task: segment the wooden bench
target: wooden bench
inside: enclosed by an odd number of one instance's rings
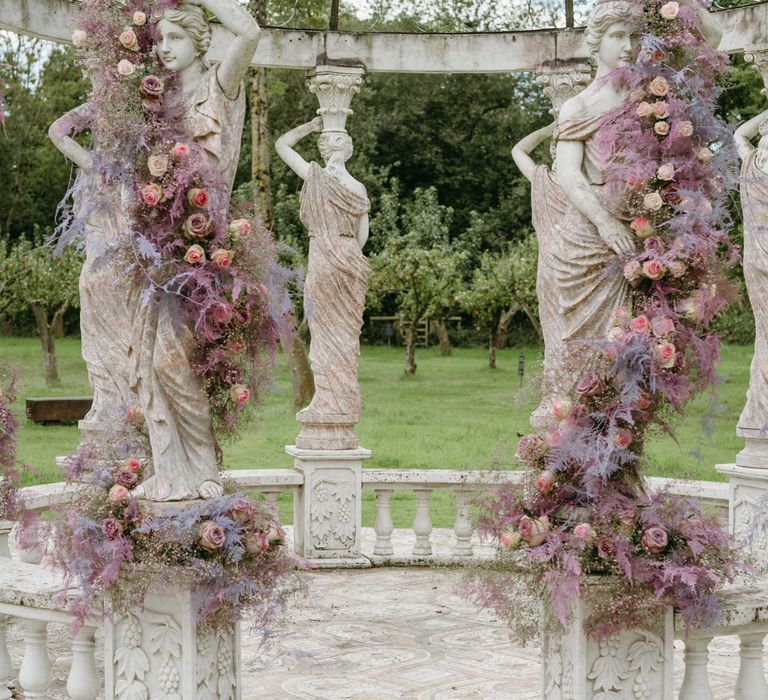
[[[26,412],[29,419],[36,423],[72,423],[83,419],[90,409],[92,404],[92,397],[59,397],[53,398],[47,397],[45,398],[27,398],[26,403]]]

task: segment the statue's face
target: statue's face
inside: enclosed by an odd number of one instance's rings
[[[607,69],[612,70],[629,65],[632,61],[632,56],[633,52],[631,27],[625,22],[617,22],[609,26],[602,38],[600,44],[598,58],[599,62]]]
[[[156,49],[161,62],[167,69],[174,71],[182,71],[194,63],[198,57],[197,47],[190,36],[183,27],[164,18],[157,23],[158,40]]]

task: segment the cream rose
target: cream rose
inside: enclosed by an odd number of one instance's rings
[[[71,38],[73,45],[77,48],[82,48],[86,46],[88,39],[88,34],[83,30],[79,29],[72,32]]]
[[[664,121],[657,121],[654,125],[654,131],[657,135],[664,136],[669,133],[669,126],[668,122]]]
[[[155,154],[148,157],[148,167],[150,174],[156,177],[160,177],[166,173],[168,169],[169,163],[168,156],[161,154]]]
[[[688,137],[692,136],[694,131],[692,123],[689,121],[681,121],[677,126],[677,130],[679,135],[683,137]]]
[[[619,340],[624,337],[625,333],[624,329],[614,326],[608,332],[606,337],[609,341],[614,342]]]
[[[629,260],[625,265],[623,269],[623,273],[626,279],[630,282],[632,282],[640,278],[641,271],[641,267],[640,263],[636,260]]]
[[[231,266],[232,261],[233,257],[233,251],[224,249],[218,249],[211,254],[211,260],[220,267],[227,267]]]
[[[108,501],[111,503],[119,503],[124,501],[129,498],[129,493],[127,488],[119,484],[114,484],[111,488],[108,493]]]
[[[203,248],[198,244],[194,244],[188,248],[185,254],[184,259],[187,263],[193,264],[197,264],[202,263],[205,259],[205,252]]]
[[[712,151],[707,147],[701,147],[698,152],[697,157],[698,160],[703,163],[707,163],[713,159],[714,155]]]
[[[687,268],[684,262],[678,260],[668,263],[668,269],[673,278],[679,278],[683,276],[686,272]]]
[[[636,113],[639,117],[643,118],[651,116],[654,112],[653,108],[647,101],[643,101],[638,104],[636,109]]]
[[[201,188],[191,188],[187,194],[187,198],[190,204],[198,208],[203,208],[207,206],[209,199],[207,191]]]
[[[144,186],[141,191],[141,195],[144,203],[150,207],[155,207],[162,201],[163,191],[161,187],[156,183],[151,183]]]
[[[657,100],[653,105],[652,109],[654,116],[658,119],[665,119],[668,115],[668,106],[666,102],[661,100]]]
[[[659,10],[659,13],[662,18],[666,20],[673,20],[678,17],[679,11],[679,3],[674,1],[670,1],[661,6]]]
[[[126,59],[123,59],[117,63],[117,72],[121,75],[126,76],[130,76],[135,72],[136,68],[135,64],[130,61]]]
[[[659,192],[655,191],[647,193],[644,197],[643,202],[646,209],[653,211],[657,211],[660,210],[664,203],[662,198]]]
[[[251,396],[251,392],[249,388],[241,384],[236,384],[231,387],[230,394],[231,398],[239,405],[244,403],[249,400]]]
[[[138,51],[138,40],[136,34],[130,27],[125,27],[119,36],[119,43],[125,48],[134,51]]]
[[[146,24],[147,18],[145,13],[140,11],[134,12],[132,17],[134,25],[139,26],[143,26]]]
[[[630,92],[629,100],[634,103],[638,103],[643,101],[645,97],[645,90],[641,88],[638,88]]]
[[[238,237],[246,236],[250,233],[251,229],[251,223],[246,219],[237,219],[230,222],[229,227],[229,231]]]
[[[666,163],[658,168],[657,173],[657,178],[666,181],[670,181],[674,179],[675,173],[675,166],[671,163]]]
[[[661,76],[657,76],[659,77],[654,78],[649,85],[649,89],[652,94],[658,97],[663,97],[667,95],[669,91],[669,85],[666,79]]]

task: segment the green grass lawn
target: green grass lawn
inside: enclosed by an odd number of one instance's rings
[[[452,357],[442,358],[436,348],[417,351],[418,370],[414,377],[405,377],[403,348],[363,347],[360,369],[360,380],[365,406],[358,432],[361,445],[373,451],[365,467],[403,469],[478,469],[509,466],[519,432],[526,431],[530,414],[536,403],[536,372],[540,365],[539,348],[516,348],[499,351],[497,370],[488,370],[484,349],[455,349]],[[678,445],[668,436],[658,436],[648,442],[649,475],[720,481],[713,465],[732,461],[742,445],[735,435],[736,422],[745,401],[752,347],[725,346],[719,370],[723,378],[715,396],[705,395],[691,405],[689,415],[677,428]],[[266,399],[260,421],[247,429],[237,443],[225,446],[225,469],[291,468],[291,458],[284,453],[284,446],[293,442],[297,432],[289,378],[282,362],[278,369],[273,393]],[[0,366],[14,365],[18,368],[20,395],[18,411],[23,414],[24,399],[31,396],[70,396],[90,394],[78,339],[67,338],[57,342],[61,381],[56,387],[45,387],[39,341],[27,338],[1,338],[0,343]],[[79,436],[76,426],[40,426],[24,420],[19,443],[19,459],[40,472],[27,477],[27,483],[60,480],[54,459],[75,449]],[[437,492],[433,499],[434,526],[451,526],[454,511],[450,494]],[[393,512],[397,527],[409,526],[415,509],[412,495],[406,492],[396,495]],[[364,524],[371,525],[375,516],[373,494],[365,493]],[[526,376],[521,389],[517,373],[518,353],[526,355]],[[290,495],[280,498],[283,520],[290,521]],[[702,426],[702,422],[711,424],[711,438]]]

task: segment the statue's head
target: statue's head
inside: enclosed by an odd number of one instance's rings
[[[632,29],[629,3],[622,0],[607,0],[598,4],[589,19],[587,27],[586,40],[591,56],[598,66],[608,71],[631,64],[633,51],[632,42]]]
[[[327,164],[333,161],[347,162],[353,154],[353,143],[351,138],[346,132],[336,131],[322,132],[318,139],[318,147],[322,158]]]
[[[198,61],[205,63],[205,56],[211,43],[211,28],[201,7],[189,4],[181,4],[175,9],[168,9],[154,15],[158,35],[156,49],[161,62],[169,70],[182,71]]]

